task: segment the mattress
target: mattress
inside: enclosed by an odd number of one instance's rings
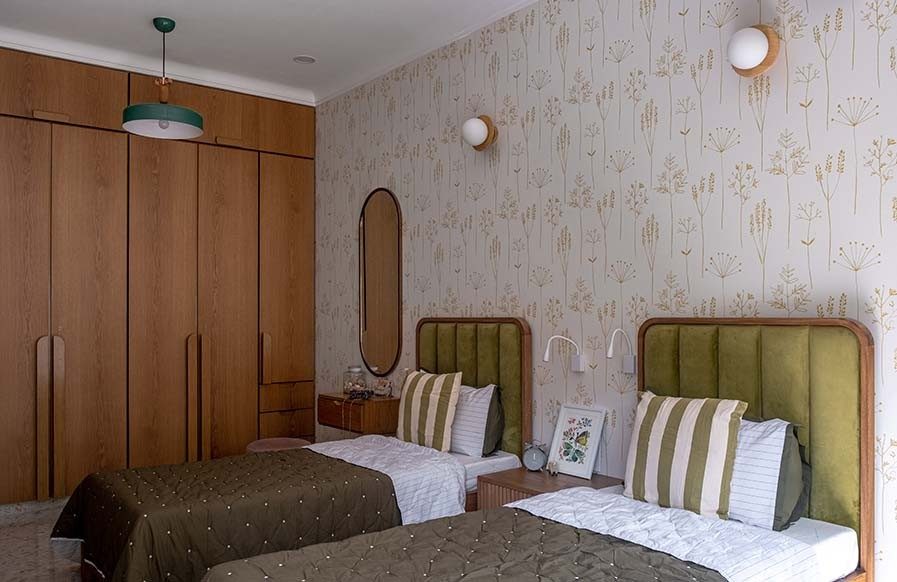
[[[820,580],[838,580],[850,574],[858,567],[858,542],[856,532],[850,528],[826,522],[805,518],[801,518],[781,533],[791,538],[798,540],[810,545],[816,554],[820,576]]]
[[[802,518],[780,533],[790,538],[804,543],[811,546],[816,557],[820,581],[833,581],[840,580],[856,570],[859,556],[857,533],[853,529],[843,526],[808,518]],[[606,493],[622,495],[623,486],[615,486],[601,490]]]
[[[498,451],[489,456],[480,458],[454,453],[449,453],[461,463],[465,470],[465,487],[467,492],[472,492],[477,490],[477,480],[478,476],[502,471],[517,468],[521,466],[519,458],[514,454],[504,451]]]

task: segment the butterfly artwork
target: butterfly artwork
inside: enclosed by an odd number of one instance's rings
[[[557,462],[560,472],[581,477],[587,478],[591,475],[600,445],[600,439],[606,414],[606,410],[600,409],[583,408],[565,405],[559,415],[552,446],[550,460]]]

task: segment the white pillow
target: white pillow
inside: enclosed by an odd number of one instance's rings
[[[481,388],[475,388],[462,385],[456,407],[451,436],[451,452],[458,453],[479,458],[483,456],[483,452],[487,420],[489,409],[496,386],[491,384]]]
[[[731,486],[729,509],[729,518],[766,529],[773,529],[783,450],[789,423],[779,418],[762,422],[742,420],[739,430]]]

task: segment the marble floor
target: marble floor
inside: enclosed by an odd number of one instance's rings
[[[80,582],[80,550],[78,542],[60,541],[50,541],[50,532],[66,500],[55,500],[46,502],[34,502],[0,506],[0,582]]]

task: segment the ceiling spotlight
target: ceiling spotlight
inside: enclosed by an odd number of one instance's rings
[[[293,58],[293,62],[300,64],[312,64],[316,62],[316,58],[312,56],[308,55],[300,55]]]

